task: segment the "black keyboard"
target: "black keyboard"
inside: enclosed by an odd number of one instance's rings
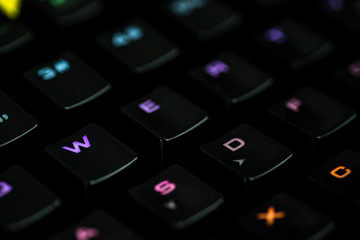
[[[0,64],[1,68],[0,107],[0,239],[50,239],[54,240],[141,239],[359,239],[360,167],[359,129],[360,53],[358,46],[360,28],[360,0],[321,0],[317,1],[271,0],[238,1],[224,0],[107,1],[103,0],[28,0],[24,1],[0,1]]]

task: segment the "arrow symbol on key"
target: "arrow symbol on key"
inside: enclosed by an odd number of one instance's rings
[[[238,160],[233,160],[233,162],[236,162],[240,165],[238,166],[242,166],[245,161],[245,159],[240,159]]]
[[[168,201],[170,202],[166,202],[164,206],[169,209],[172,210],[177,210],[177,205],[175,201],[173,200]]]

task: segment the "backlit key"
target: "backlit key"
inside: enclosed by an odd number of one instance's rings
[[[225,201],[221,194],[205,183],[178,165],[172,165],[162,173],[142,184],[130,189],[130,195],[140,204],[162,220],[171,227],[178,230],[185,228],[209,214],[221,205]]]
[[[253,181],[266,175],[273,171],[292,157],[292,154],[290,150],[246,124],[242,124],[230,132],[219,138],[202,146],[201,145],[201,150],[212,158],[213,158],[223,165],[227,167],[229,170],[234,172],[242,178],[244,185],[249,181]]]
[[[347,29],[356,34],[360,32],[360,26],[359,22],[360,18],[359,14],[360,6],[358,0],[320,0],[320,9],[327,15],[333,19]]]
[[[289,19],[285,19],[271,26],[261,33],[256,38],[256,42],[262,47],[272,54],[281,61],[295,69],[303,67],[316,62],[327,56],[332,52],[334,45],[331,41],[318,33],[299,22]]]
[[[170,159],[175,157],[172,151],[167,151],[172,148],[176,149],[176,144],[184,149],[190,148],[192,146],[186,141],[181,140],[186,139],[189,141],[196,141],[196,135],[192,133],[206,123],[208,119],[207,113],[196,105],[169,88],[164,86],[160,86],[145,96],[133,102],[122,107],[121,110],[131,121],[135,126],[133,132],[138,131],[138,127],[142,127],[144,129],[142,137],[134,136],[137,145],[141,145],[140,140],[143,146],[149,147],[157,154],[161,153],[159,159],[164,160],[165,156],[167,153],[171,154]],[[193,136],[190,140],[188,136]]]
[[[60,206],[61,202],[59,198],[34,178],[22,168],[18,166],[14,166],[0,174],[0,227],[5,230],[11,232],[16,232],[28,227],[51,213]]]
[[[320,139],[337,131],[355,119],[357,114],[354,110],[319,91],[310,87],[305,87],[300,89],[284,101],[269,108],[271,114],[280,119],[297,128],[311,137]]]
[[[200,40],[208,40],[230,31],[240,25],[242,18],[241,14],[226,5],[222,1],[212,0],[168,0],[164,2],[164,10],[167,14],[178,22],[187,29]]]
[[[337,155],[332,157],[319,167],[313,171],[309,174],[309,178],[320,186],[330,190],[331,193],[334,193],[339,195],[354,205],[359,206],[360,202],[360,171],[359,173],[360,165],[360,154],[352,150],[345,150]]]
[[[124,106],[120,109],[127,116],[134,120],[163,140],[168,141],[179,137],[194,129],[204,123],[208,118],[207,114],[201,109],[169,88],[162,86],[157,88],[147,95],[136,101],[130,104]]]
[[[254,234],[252,238],[258,237],[265,240],[277,239],[282,239],[280,240],[293,239],[299,240],[306,239],[322,239],[330,233],[336,226],[335,222],[330,218],[294,198],[291,197],[284,193],[278,193],[264,204],[250,213],[239,218],[239,225]]]
[[[109,240],[113,239],[132,240],[139,240],[143,239],[135,233],[127,226],[117,220],[111,216],[107,213],[101,210],[95,210],[83,219],[70,227],[54,235],[50,240],[85,240],[100,239]]]
[[[191,75],[203,85],[212,92],[224,99],[229,106],[251,98],[255,96],[268,88],[272,85],[273,81],[271,76],[244,59],[230,52],[224,52],[213,58],[213,59],[200,67],[197,68],[191,72]]]
[[[132,19],[123,24],[100,35],[97,39],[100,45],[108,51],[108,53],[125,64],[135,73],[142,73],[156,68],[174,59],[179,53],[179,48],[167,39],[146,22],[140,19]]]
[[[69,137],[46,147],[46,152],[64,166],[81,181],[86,187],[95,185],[104,181],[114,176],[132,164],[137,159],[137,155],[130,149],[104,130],[95,124],[90,124],[80,131]]]
[[[38,89],[62,109],[69,110],[83,105],[99,97],[111,89],[111,84],[91,68],[78,57],[71,53],[65,53],[50,61],[44,63],[37,67],[30,69],[25,73],[25,77]]]

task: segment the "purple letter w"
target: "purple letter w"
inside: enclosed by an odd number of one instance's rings
[[[81,138],[83,138],[84,143],[81,143],[76,141],[72,143],[74,148],[71,148],[66,146],[62,147],[64,149],[68,151],[70,151],[76,153],[80,153],[81,151],[80,147],[89,148],[91,145],[89,141],[87,136],[85,135]]]

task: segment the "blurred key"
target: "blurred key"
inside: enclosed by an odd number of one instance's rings
[[[139,240],[143,239],[135,233],[128,227],[111,216],[107,213],[101,210],[95,210],[83,219],[77,223],[65,230],[57,234],[50,238],[52,240],[89,240],[93,239],[110,240],[120,239],[125,240]]]
[[[335,227],[335,222],[327,216],[325,216],[314,209],[299,201],[283,193],[279,193],[257,209],[239,219],[239,224],[244,228],[250,231],[255,236],[268,240],[279,239],[283,240],[292,239],[296,240],[311,239],[322,239],[328,235]]]
[[[193,224],[212,212],[224,202],[224,199],[221,194],[205,183],[178,165],[172,165],[162,173],[142,184],[130,189],[129,193],[137,202],[162,220],[172,228],[178,230],[183,229]]]
[[[94,17],[99,14],[102,10],[102,5],[101,1],[97,0],[34,0],[33,3],[40,10],[60,27],[67,27],[75,25],[81,23]]]
[[[104,33],[99,35],[97,39],[100,45],[108,51],[108,53],[118,59],[130,68],[134,73],[143,73],[156,68],[174,59],[179,53],[179,48],[171,42],[164,36],[143,20],[139,19],[132,19],[121,25]]]
[[[339,23],[347,29],[354,33],[360,33],[360,22],[359,24],[360,16],[360,0],[320,0],[320,10]]]
[[[165,12],[187,29],[200,40],[202,41],[211,39],[228,32],[241,24],[242,18],[241,14],[235,10],[229,7],[223,2],[215,0],[166,0],[163,7]]]
[[[354,59],[356,60],[350,61],[344,66],[339,67],[339,68],[334,71],[334,75],[339,79],[350,86],[351,89],[355,89],[356,95],[360,89],[360,80],[359,82],[360,76],[360,60],[358,59]]]
[[[334,45],[331,41],[310,28],[297,21],[288,19],[280,21],[267,29],[256,37],[256,41],[258,44],[276,57],[283,61],[292,68],[296,69],[301,68],[310,64],[315,63],[327,56],[333,51]]]
[[[61,202],[60,199],[23,169],[17,165],[0,174],[0,226],[7,231],[12,232],[17,232],[35,223],[49,214],[59,207]]]
[[[5,95],[4,93],[0,92],[0,128],[1,132],[0,139],[0,147],[4,146],[10,143],[27,134],[33,130],[37,127],[37,123],[35,119],[14,102]]]
[[[255,96],[268,88],[273,84],[273,80],[271,76],[244,59],[231,52],[223,52],[202,66],[195,69],[190,74],[205,87],[218,96],[224,99],[227,105],[233,105],[251,98]]]
[[[99,97],[111,89],[111,84],[91,68],[78,57],[74,54],[69,52],[61,55],[51,61],[46,62],[25,72],[25,78],[29,81],[59,107],[62,109],[69,110],[83,105]]]
[[[25,45],[30,42],[33,38],[34,36],[33,32],[28,29],[20,23],[17,21],[12,21],[6,18],[2,15],[0,13],[0,54],[8,53]]]
[[[310,137],[319,139],[327,136],[341,129],[356,118],[357,114],[354,110],[321,92],[311,87],[305,87],[300,89],[284,101],[269,108],[270,113],[274,116],[282,120],[288,124],[298,129]]]

